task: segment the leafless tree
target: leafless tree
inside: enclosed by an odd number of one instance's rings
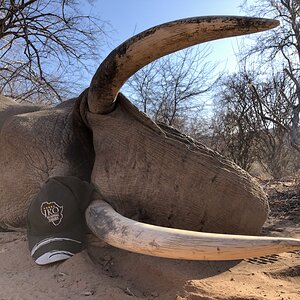
[[[288,79],[282,72],[271,73],[263,80],[259,75],[251,78],[247,75],[247,79],[249,87],[249,91],[252,101],[252,105],[256,118],[256,130],[258,138],[257,145],[257,159],[269,174],[278,179],[289,173],[288,166],[294,163],[295,159],[291,159],[291,150],[288,144],[288,134],[290,131],[292,109],[286,102],[286,95],[291,95],[292,88]]]
[[[289,129],[291,110],[285,103],[285,95],[290,93],[289,80],[281,73],[272,73],[264,77],[259,74],[259,70],[253,70],[251,71],[244,66],[239,72],[224,77],[220,82],[219,92],[217,96],[217,105],[218,109],[215,115],[215,127],[213,139],[215,148],[232,159],[244,169],[250,170],[254,161],[260,162],[267,172],[275,178],[279,178],[286,174],[288,165],[291,164],[291,159],[287,139]]]
[[[71,96],[69,90],[78,91],[78,82],[83,73],[89,70],[89,63],[98,56],[100,38],[104,38],[104,23],[97,19],[81,12],[80,6],[89,5],[84,0],[80,4],[75,1],[69,0],[1,0],[0,5],[0,92],[20,100],[33,101],[42,101],[54,102],[59,101],[67,95]]]
[[[289,131],[291,145],[300,152],[299,139],[299,124],[300,102],[300,21],[300,4],[299,0],[261,0],[255,2],[255,5],[247,6],[247,0],[244,4],[245,10],[250,13],[263,16],[267,16],[279,19],[282,25],[275,29],[267,32],[256,37],[254,46],[247,50],[247,56],[255,55],[261,65],[257,66],[262,69],[262,64],[264,64],[263,68],[267,71],[269,70],[268,66],[276,67],[278,72],[281,72],[286,78],[286,82],[290,88],[286,94],[283,90],[281,93],[285,102],[283,107],[289,107],[291,114],[289,118],[290,122],[286,127]]]
[[[245,80],[245,75],[242,71],[234,74],[223,76],[219,81],[218,88],[218,92],[215,98],[215,104],[213,126],[212,146],[213,148],[234,161],[245,170],[249,171],[256,158],[256,141],[257,137],[255,128],[256,124],[255,116],[252,105],[251,96],[249,89]]]
[[[212,75],[214,66],[207,61],[207,57],[210,52],[210,47],[195,47],[180,51],[176,53],[162,58],[145,67],[133,76],[129,81],[127,87],[127,91],[141,110],[149,115],[156,121],[187,131],[192,128],[195,133],[196,131],[193,124],[200,122],[198,117],[204,106],[204,101],[201,101],[200,96],[206,94],[210,89],[212,85]]]

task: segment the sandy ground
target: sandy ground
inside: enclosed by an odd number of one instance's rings
[[[0,300],[38,299],[42,300],[79,299],[106,299],[110,300],[157,299],[165,300],[174,299],[179,300],[186,299],[190,300],[207,299],[273,299],[300,299],[300,251],[239,261],[219,262],[204,262],[169,260],[135,254],[113,248],[109,246],[97,247],[91,246],[81,253],[76,255],[67,261],[49,266],[39,267],[32,262],[27,247],[26,234],[13,232],[0,232]],[[300,238],[300,196],[295,188],[289,183],[267,184],[266,188],[269,192],[272,211],[269,219],[264,228],[264,233],[268,235],[281,236],[288,236]]]

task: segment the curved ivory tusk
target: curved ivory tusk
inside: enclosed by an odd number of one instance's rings
[[[235,235],[219,234],[197,232],[168,228],[140,223],[124,217],[118,213],[106,202],[97,200],[93,202],[88,208],[86,212],[86,220],[89,227],[95,235],[110,245],[136,253],[168,258],[191,260],[233,260],[273,254],[300,249],[300,240],[289,238],[265,237]]]
[[[149,63],[163,56],[196,44],[223,38],[258,32],[273,28],[279,25],[278,21],[274,20],[248,17],[226,16],[208,16],[206,17],[197,17],[179,20],[163,24],[149,29],[129,39],[112,51],[99,67],[92,80],[89,90],[88,102],[90,111],[94,113],[107,113],[113,110],[114,101],[120,89],[127,79],[140,69]]]

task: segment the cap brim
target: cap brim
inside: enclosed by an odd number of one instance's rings
[[[62,232],[56,233],[46,236],[47,235],[39,236],[35,236],[29,233],[28,234],[28,239],[30,254],[33,259],[36,263],[40,265],[44,265],[60,261],[65,260],[71,257],[75,254],[80,252],[84,246],[84,241],[85,235],[82,229],[72,232]]]

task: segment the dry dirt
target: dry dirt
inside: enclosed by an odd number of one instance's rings
[[[0,232],[0,299],[28,300],[37,299],[41,300],[84,299],[91,300],[95,299],[122,300],[146,299],[177,300],[187,299],[191,300],[210,299],[273,299],[300,299],[300,251],[239,261],[217,262],[182,261],[156,258],[130,253],[107,246],[100,247],[90,247],[81,253],[62,263],[41,267],[34,264],[29,256],[25,234],[13,232]],[[264,228],[264,234],[276,236],[287,236],[300,238],[300,196],[291,182],[263,183],[269,194],[272,212]]]

